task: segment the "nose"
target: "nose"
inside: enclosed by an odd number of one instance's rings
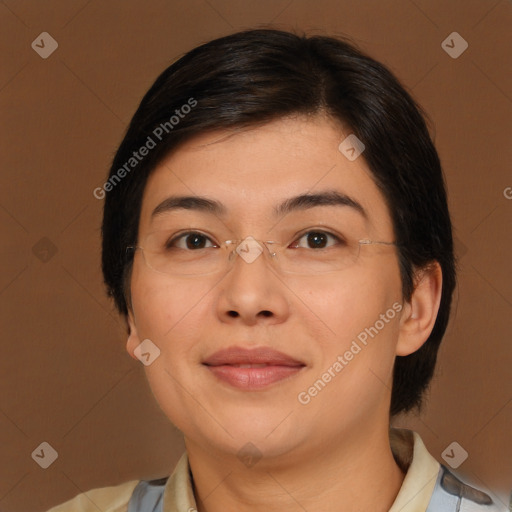
[[[243,323],[247,325],[254,325],[258,323],[263,323],[268,325],[280,323],[286,320],[289,314],[289,292],[281,277],[277,274],[270,261],[271,257],[268,253],[268,249],[257,243],[252,237],[248,237],[240,243],[232,253],[231,269],[222,281],[217,304],[219,318],[225,322]]]

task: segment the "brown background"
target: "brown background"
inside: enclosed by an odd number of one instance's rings
[[[504,196],[511,186],[511,52],[512,4],[506,0],[390,0],[274,0],[105,1],[97,0],[4,0],[0,5],[2,56],[0,79],[2,169],[0,179],[1,270],[0,289],[2,340],[0,407],[1,460],[0,471],[0,511],[42,511],[87,489],[169,474],[183,449],[180,436],[156,405],[144,377],[142,366],[126,354],[124,327],[104,294],[99,267],[99,230],[102,202],[93,196],[93,189],[102,184],[117,145],[144,92],[167,65],[196,44],[241,29],[270,24],[274,27],[351,36],[359,46],[390,67],[431,115],[436,142],[445,170],[461,268],[455,314],[441,350],[438,371],[423,416],[402,418],[399,423],[418,430],[435,458],[454,440],[470,454],[459,470],[472,483],[491,490],[502,502],[512,485],[512,455],[510,439],[512,412],[510,377],[512,284],[511,201]],[[53,445],[59,457],[48,469],[41,469],[30,456],[43,440]],[[49,32],[60,46],[48,59],[42,59],[30,46],[41,32]],[[450,58],[440,43],[455,30],[470,44],[458,59]]]

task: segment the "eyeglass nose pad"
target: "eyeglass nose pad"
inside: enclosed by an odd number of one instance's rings
[[[233,247],[228,247],[228,261],[229,263],[233,263],[236,259],[237,255],[236,248],[236,246],[231,246]]]
[[[265,243],[265,246],[269,254],[272,259],[276,259],[277,257],[277,251],[271,249],[272,243]]]

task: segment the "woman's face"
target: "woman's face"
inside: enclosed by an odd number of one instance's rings
[[[164,413],[185,435],[187,441],[221,455],[242,453],[245,449],[269,457],[308,453],[330,445],[334,439],[353,439],[371,429],[387,424],[393,366],[400,329],[401,281],[395,247],[383,245],[362,245],[357,259],[348,258],[343,267],[327,272],[284,273],[270,256],[242,243],[239,254],[217,272],[200,276],[159,273],[147,266],[142,251],[136,251],[131,281],[132,311],[127,349],[132,356],[142,341],[149,340],[161,353],[145,369],[152,391]],[[316,250],[330,251],[328,258],[339,253],[336,239],[317,232],[344,235],[356,240],[394,241],[394,234],[388,208],[362,157],[351,161],[337,148],[350,133],[326,117],[280,119],[264,126],[232,132],[221,131],[195,137],[170,156],[151,174],[144,193],[139,229],[139,245],[144,245],[149,233],[166,230],[170,235],[190,229],[204,236],[175,239],[172,253],[180,262],[195,260],[225,240],[279,240],[290,257],[316,262]],[[220,203],[223,211],[195,208],[169,208],[168,198],[179,196],[196,196]],[[330,204],[304,200],[286,203],[296,196],[326,194],[346,196],[342,203]],[[275,211],[285,203],[292,208]]]

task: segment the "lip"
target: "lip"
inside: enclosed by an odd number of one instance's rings
[[[231,347],[214,353],[202,363],[214,376],[236,388],[248,391],[262,389],[295,375],[305,367],[304,363],[285,354],[268,347],[263,347],[252,349],[246,349],[239,347]]]

